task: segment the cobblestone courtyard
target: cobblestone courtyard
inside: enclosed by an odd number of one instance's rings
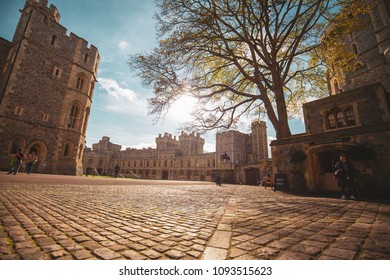
[[[31,174],[7,175],[0,173],[0,259],[131,259],[135,260],[156,259],[317,259],[390,259],[390,205],[383,203],[342,200],[333,198],[293,196],[255,186],[229,185],[218,187],[211,183],[199,182],[144,181],[140,180],[87,178]]]

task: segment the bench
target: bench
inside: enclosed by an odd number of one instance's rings
[[[265,188],[270,187],[272,189],[274,188],[273,177],[274,176],[268,176],[266,175],[260,182],[260,186],[264,186]]]

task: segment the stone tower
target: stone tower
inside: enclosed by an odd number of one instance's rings
[[[252,132],[251,135],[251,141],[252,161],[256,161],[267,160],[268,158],[268,143],[267,138],[266,123],[263,121],[256,121],[251,124],[251,128]]]
[[[179,135],[180,149],[182,156],[189,156],[201,154],[203,153],[203,147],[205,142],[203,138],[200,137],[200,134],[197,134],[193,133],[189,134],[182,132],[180,136]]]
[[[48,0],[27,0],[23,9],[12,42],[1,39],[0,44],[1,55],[0,60],[0,135],[1,151],[0,166],[3,170],[7,168],[9,157],[19,148],[23,148],[26,153],[36,152],[39,160],[36,168],[36,172],[47,173],[77,175],[82,175],[82,157],[85,144],[85,137],[99,62],[100,57],[97,48],[93,46],[88,46],[88,42],[72,33],[68,36],[66,28],[60,25],[60,15],[54,4],[47,8]]]
[[[333,76],[329,77],[329,84],[330,94],[333,95],[375,83],[381,83],[388,93],[390,90],[390,26],[390,6],[389,1],[381,0],[365,0],[369,6],[369,13],[363,17],[367,23],[363,29],[357,30],[342,38],[349,47],[349,51],[354,54],[356,59],[350,62],[354,65],[354,69],[350,71],[346,71],[342,69],[335,69]]]

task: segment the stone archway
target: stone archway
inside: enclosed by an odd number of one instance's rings
[[[321,145],[312,149],[308,150],[308,164],[310,177],[309,181],[310,189],[311,191],[328,192],[340,192],[337,186],[337,182],[334,177],[334,167],[335,163],[339,160],[339,155],[342,153],[346,153],[351,148],[351,144],[335,144],[333,145]]]
[[[27,155],[34,151],[36,154],[38,158],[38,160],[34,167],[33,172],[37,172],[37,173],[41,172],[46,168],[47,164],[47,148],[45,143],[41,141],[34,141],[27,147],[26,151]]]

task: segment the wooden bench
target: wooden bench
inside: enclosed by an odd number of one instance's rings
[[[274,187],[274,183],[273,176],[266,176],[268,175],[264,176],[262,180],[260,182],[260,186],[264,186],[265,188],[270,187],[272,190]]]

